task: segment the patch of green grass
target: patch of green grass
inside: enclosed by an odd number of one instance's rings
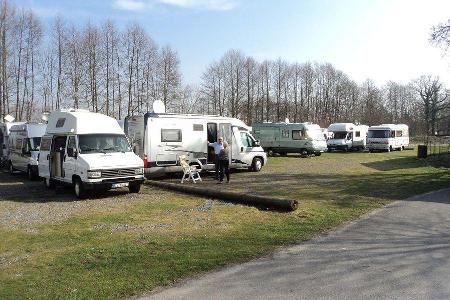
[[[201,209],[209,200],[144,187],[140,200],[110,210],[106,207],[102,210],[88,211],[58,222],[11,229],[0,227],[0,299],[32,298],[37,299],[59,298],[64,299],[102,299],[126,297],[148,291],[158,286],[169,284],[182,278],[203,272],[232,263],[237,263],[269,253],[278,247],[309,239],[314,235],[324,232],[393,200],[400,199],[419,193],[448,186],[450,182],[449,170],[444,167],[450,159],[416,159],[413,151],[386,153],[328,153],[316,158],[272,157],[261,173],[232,173],[232,184],[222,186],[227,189],[299,199],[299,208],[293,213],[280,213],[239,205],[231,205],[215,201],[209,209]],[[36,205],[31,202],[22,205]]]

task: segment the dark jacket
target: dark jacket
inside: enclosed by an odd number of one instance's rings
[[[219,159],[222,160],[229,160],[229,151],[228,147],[223,149],[222,149],[219,154]]]

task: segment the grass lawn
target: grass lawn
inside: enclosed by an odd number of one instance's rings
[[[139,195],[130,202],[124,201],[108,206],[109,197],[101,199],[104,204],[84,209],[67,217],[52,221],[29,223],[19,221],[15,226],[0,225],[0,299],[34,298],[38,299],[59,298],[75,299],[92,298],[117,298],[139,294],[159,286],[169,284],[184,277],[203,272],[231,263],[236,263],[269,253],[278,247],[310,238],[393,200],[402,199],[415,194],[450,186],[450,159],[433,157],[427,160],[415,159],[415,150],[389,153],[326,153],[319,157],[307,158],[289,157],[273,157],[260,173],[241,172],[232,174],[232,183],[220,188],[269,195],[276,195],[299,200],[299,208],[293,213],[281,213],[173,193],[145,186]],[[81,202],[51,200],[49,204],[12,198],[0,199],[0,214],[8,208],[8,214],[23,210],[58,209],[67,205],[86,205],[100,200],[92,199]],[[127,199],[128,194],[119,194],[114,196]],[[206,179],[204,185],[214,185]]]

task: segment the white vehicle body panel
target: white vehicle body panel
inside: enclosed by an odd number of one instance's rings
[[[328,149],[333,150],[333,149],[340,150],[349,150],[354,149],[361,150],[366,148],[367,142],[367,134],[369,126],[365,125],[356,125],[352,123],[333,123],[328,127],[328,131],[331,137],[328,139],[327,144]]]
[[[40,138],[44,135],[46,128],[46,124],[38,123],[23,123],[25,124],[15,125],[10,128],[9,139],[9,162],[13,165],[14,169],[24,172],[28,172],[28,168],[32,168],[33,172],[37,174],[38,157],[39,153]]]
[[[376,126],[372,126],[369,128],[368,141],[368,147],[370,151],[377,150],[401,150],[409,146],[409,129],[408,125],[402,124],[383,124]]]
[[[5,123],[0,123],[0,166],[7,163],[9,159],[9,139],[10,129],[12,126],[24,124],[26,122],[7,122]]]
[[[161,175],[166,173],[182,171],[179,162],[179,157],[183,155],[192,163],[196,163],[204,169],[209,170],[214,168],[214,163],[212,147],[208,147],[207,142],[216,142],[221,135],[228,144],[230,155],[230,168],[246,168],[251,166],[255,157],[262,159],[263,166],[268,162],[262,147],[256,145],[256,141],[250,133],[248,125],[237,119],[219,116],[147,113],[144,115],[130,116],[125,119],[125,131],[132,145],[134,152],[144,159],[146,175]],[[248,140],[243,141],[244,137]]]
[[[123,142],[126,141],[125,134],[116,120],[106,115],[75,109],[57,111],[50,114],[46,133],[41,142],[39,172],[39,176],[62,182],[72,184],[77,177],[85,184],[103,184],[103,188],[110,186],[115,182],[123,182],[137,180],[144,180],[142,169],[143,161],[131,151],[128,143],[124,147],[129,149],[123,152],[112,149],[108,151],[100,150],[91,152],[94,148],[90,149],[82,148],[80,144],[81,139],[89,138],[92,143],[98,146],[101,141],[119,139]],[[88,178],[88,171],[100,172],[101,176],[97,178]],[[102,140],[96,141],[97,136]]]
[[[283,123],[261,123],[253,124],[253,132],[256,138],[260,140],[263,147],[267,152],[284,153],[301,153],[305,151],[311,154],[314,153],[321,153],[327,149],[326,140],[326,136],[323,130],[319,125],[310,123]]]

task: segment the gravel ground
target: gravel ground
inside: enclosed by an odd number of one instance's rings
[[[41,181],[30,181],[26,179],[25,175],[17,173],[12,176],[4,172],[0,172],[0,229],[16,229],[21,228],[31,233],[36,231],[35,225],[55,223],[73,216],[89,212],[107,212],[117,210],[144,200],[155,200],[161,197],[165,197],[170,194],[166,192],[152,193],[145,193],[145,186],[140,194],[129,194],[126,189],[117,190],[96,194],[92,198],[84,200],[78,200],[73,194],[72,189],[63,187],[59,187],[55,190],[47,190]]]

